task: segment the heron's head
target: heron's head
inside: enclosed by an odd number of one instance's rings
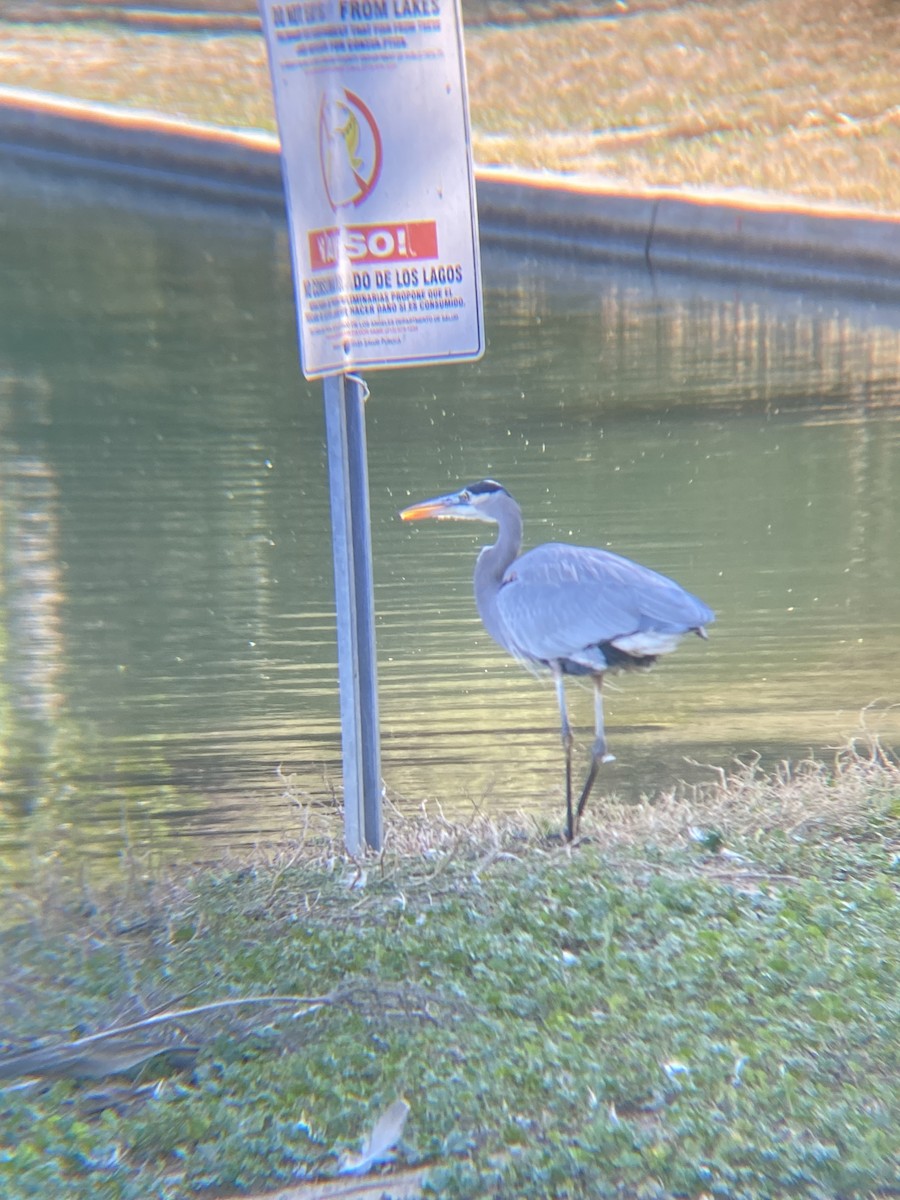
[[[513,499],[503,486],[493,480],[485,479],[467,486],[459,492],[437,497],[414,504],[401,511],[399,515],[405,521],[428,518],[480,520],[490,522],[498,522],[501,509]]]

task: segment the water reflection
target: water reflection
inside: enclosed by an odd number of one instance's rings
[[[4,578],[0,598],[3,631],[2,658],[4,685],[0,698],[5,732],[2,765],[4,788],[14,811],[24,818],[32,814],[40,801],[46,779],[53,774],[60,715],[60,694],[56,683],[64,653],[60,626],[61,576],[58,529],[58,492],[52,468],[43,458],[39,429],[45,418],[45,395],[39,381],[23,381],[15,388],[8,379],[0,384],[0,453],[5,467],[0,483],[0,508],[3,524]]]
[[[504,658],[480,628],[469,590],[474,557],[488,528],[402,526],[395,514],[407,501],[492,473],[514,492],[526,513],[526,543],[555,539],[610,546],[672,575],[720,612],[710,644],[687,644],[654,674],[612,684],[606,710],[616,763],[603,783],[625,795],[654,789],[690,772],[685,758],[726,765],[736,753],[798,754],[839,742],[857,728],[863,707],[878,704],[868,719],[888,738],[898,736],[900,541],[895,520],[900,474],[899,312],[812,294],[805,297],[486,255],[488,354],[481,364],[372,375],[369,430],[385,777],[400,804],[433,797],[453,812],[474,804],[561,812],[561,775],[554,695]],[[127,843],[168,856],[195,857],[295,828],[295,797],[331,806],[340,782],[328,512],[320,392],[297,373],[288,251],[282,225],[266,219],[9,173],[0,222],[0,610],[0,716],[3,726],[0,842],[7,870],[70,849],[108,859]],[[585,692],[577,717],[590,727],[590,696]]]

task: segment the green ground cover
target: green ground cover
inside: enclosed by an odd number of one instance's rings
[[[3,1027],[16,1044],[44,1054],[43,1075],[23,1087],[2,1056],[0,1190],[5,1197],[174,1197],[237,1193],[332,1177],[381,1112],[402,1096],[410,1110],[395,1162],[377,1180],[377,1196],[399,1169],[422,1168],[424,1194],[448,1197],[874,1197],[900,1194],[900,953],[895,936],[900,918],[900,770],[879,754],[843,756],[835,773],[813,764],[771,780],[748,773],[704,792],[594,815],[587,839],[571,849],[539,831],[475,821],[468,830],[425,818],[392,824],[396,847],[377,860],[354,865],[315,839],[251,864],[211,867],[163,885],[133,883],[116,897],[81,897],[74,909],[56,882],[23,900],[15,927],[7,930]],[[143,1018],[151,1012],[276,994],[298,997],[289,1003],[212,1009],[106,1041],[72,1066],[71,1039]],[[117,1076],[116,1069],[163,1047],[171,1052]]]

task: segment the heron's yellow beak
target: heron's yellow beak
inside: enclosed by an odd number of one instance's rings
[[[428,518],[466,520],[489,520],[472,504],[472,498],[467,490],[458,493],[448,494],[421,501],[402,510],[399,515],[405,521]]]
[[[400,512],[401,520],[410,521],[434,517],[438,518],[452,516],[453,514],[446,497],[425,501],[409,506]]]

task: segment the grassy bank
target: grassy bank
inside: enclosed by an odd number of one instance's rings
[[[514,5],[473,1],[465,5],[468,67],[475,154],[479,163],[599,174],[632,185],[752,188],[900,212],[900,107],[897,103],[900,19],[895,7],[877,0],[736,0],[729,4],[657,2],[634,6],[596,3]],[[72,5],[41,3],[44,22],[27,22],[21,1],[0,4],[0,74],[4,83],[148,108],[216,123],[274,129],[264,47],[258,33],[190,33],[183,23],[166,32],[114,21],[115,13],[142,6],[77,5],[80,14],[96,12],[109,20],[72,21]]]
[[[587,840],[570,849],[532,828],[449,825],[436,818],[391,823],[393,846],[378,860],[354,865],[316,838],[250,864],[206,869],[163,885],[134,882],[123,894],[63,903],[54,883],[22,900],[16,927],[6,933],[3,1028],[32,1059],[2,1058],[0,1189],[5,1197],[176,1197],[253,1192],[334,1176],[382,1113],[402,1096],[410,1109],[393,1165],[376,1167],[353,1195],[418,1194],[477,1197],[836,1197],[897,1195],[900,1115],[900,840],[900,771],[874,748],[766,779],[749,771],[707,789],[594,816]],[[155,1014],[164,1015],[116,1037],[91,1036]],[[304,1196],[330,1195],[313,1183]],[[194,1010],[169,1020],[168,1009]]]

